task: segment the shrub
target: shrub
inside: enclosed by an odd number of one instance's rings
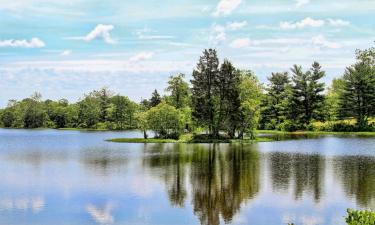
[[[348,214],[345,220],[348,225],[374,225],[375,223],[375,212],[364,210],[363,211],[357,210],[348,209],[347,212]]]
[[[304,129],[304,126],[295,121],[287,120],[284,121],[284,122],[277,126],[277,129],[282,131],[286,131],[290,132]]]

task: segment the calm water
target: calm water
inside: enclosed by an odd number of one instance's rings
[[[12,225],[27,224],[38,225],[81,224],[226,224],[285,224],[289,222],[306,225],[325,224],[344,224],[344,218],[347,208],[375,208],[375,138],[343,137],[328,136],[311,139],[290,140],[277,142],[239,145],[241,144],[125,144],[104,142],[105,139],[119,137],[142,137],[140,132],[91,132],[40,130],[8,130],[0,129],[0,224]]]

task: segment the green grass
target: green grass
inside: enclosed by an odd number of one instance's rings
[[[174,143],[179,142],[178,140],[170,139],[162,139],[150,138],[146,139],[142,138],[116,138],[114,139],[110,139],[106,140],[106,141],[122,143]]]
[[[279,135],[286,134],[302,134],[321,135],[350,135],[367,136],[375,136],[375,132],[335,132],[317,131],[296,131],[292,132],[273,130],[257,130],[257,133],[268,134],[281,134]]]

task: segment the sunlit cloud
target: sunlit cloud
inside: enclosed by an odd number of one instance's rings
[[[296,4],[296,8],[298,8],[302,6],[310,3],[310,0],[295,0]]]
[[[113,27],[115,26],[111,25],[98,24],[94,29],[83,38],[83,40],[88,41],[88,42],[94,40],[102,40],[107,43],[110,44],[114,44],[115,42],[112,38],[110,34],[110,30],[111,31],[115,28]]]
[[[241,4],[241,0],[221,0],[218,4],[215,11],[214,11],[213,15],[216,16],[223,16],[231,14],[233,10],[234,10]]]
[[[141,52],[133,56],[128,60],[131,62],[136,62],[144,60],[147,60],[152,58],[154,54],[153,52]]]
[[[325,21],[323,20],[316,20],[309,17],[306,18],[300,21],[296,22],[281,22],[280,24],[280,28],[283,29],[301,29],[307,27],[320,27],[324,25],[325,23]]]
[[[247,21],[242,21],[240,22],[232,22],[227,24],[227,28],[231,30],[237,30],[243,28],[248,25]]]
[[[0,47],[9,47],[18,48],[16,47],[23,48],[40,48],[45,47],[45,43],[41,40],[38,38],[33,38],[30,40],[24,40],[26,39],[20,40],[11,39],[5,40],[0,40]]]
[[[68,56],[72,54],[72,51],[70,50],[65,50],[59,54],[62,56]]]
[[[241,48],[249,46],[251,41],[250,40],[249,38],[241,38],[233,40],[230,44],[230,47],[235,48]]]
[[[350,22],[348,21],[343,20],[339,19],[328,19],[328,23],[333,26],[349,26],[350,24]]]

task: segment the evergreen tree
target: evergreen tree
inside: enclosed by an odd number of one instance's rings
[[[149,105],[150,107],[154,107],[161,103],[161,97],[157,90],[155,89],[149,101]]]
[[[375,115],[375,48],[362,51],[357,51],[357,63],[352,66],[347,68],[343,77],[344,89],[341,98],[341,113],[345,116],[352,116],[356,118],[358,127],[362,130],[367,126],[368,122],[368,118]]]
[[[262,115],[261,122],[263,125],[263,127],[274,129],[287,118],[287,103],[289,95],[287,90],[290,89],[290,79],[288,73],[284,72],[285,73],[272,73],[268,79],[269,83],[267,89],[266,88],[267,93],[262,100]]]
[[[293,83],[291,101],[289,105],[291,110],[291,114],[289,114],[290,119],[296,119],[302,125],[306,125],[310,123],[312,119],[316,119],[321,118],[322,113],[322,109],[324,105],[324,96],[321,94],[324,90],[324,83],[319,83],[319,80],[325,75],[325,71],[321,71],[321,67],[318,62],[314,62],[310,71],[304,72],[303,71],[301,66],[294,65],[292,69],[293,77],[292,76]]]
[[[241,114],[240,110],[241,104],[239,96],[239,91],[238,87],[240,82],[240,71],[239,73],[229,60],[224,60],[223,64],[221,65],[219,75],[216,81],[217,81],[216,86],[218,90],[219,102],[219,112],[218,120],[221,125],[225,127],[222,127],[227,130],[229,136],[233,138],[236,130],[239,125]]]
[[[217,56],[216,50],[212,49],[207,49],[209,50],[204,50],[203,54],[200,58],[196,68],[193,72],[193,80],[191,80],[192,86],[192,104],[193,116],[199,124],[209,127],[208,128],[210,135],[218,136],[219,129],[217,122],[217,97],[216,93],[217,89],[215,85],[219,75],[219,60]]]

